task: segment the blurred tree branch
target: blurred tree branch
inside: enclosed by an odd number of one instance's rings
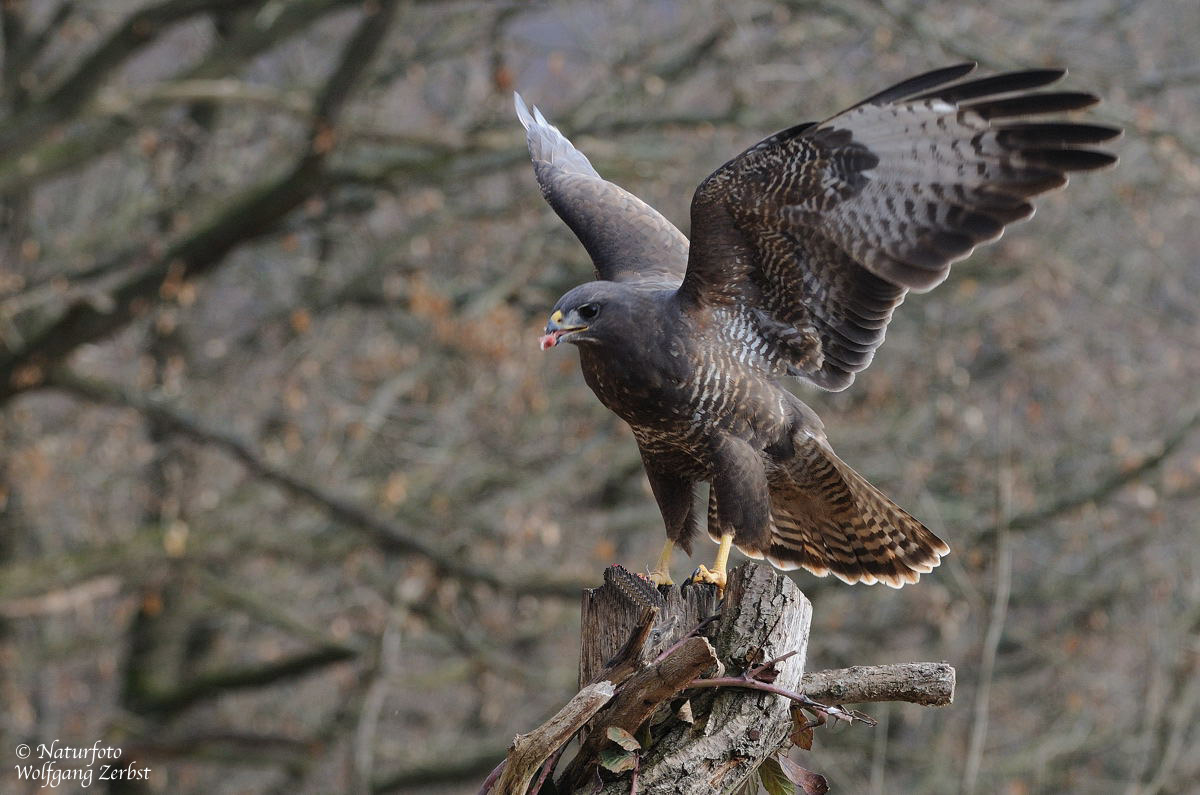
[[[454,783],[469,780],[477,780],[493,768],[497,758],[503,758],[508,749],[510,741],[467,751],[457,749],[450,755],[440,756],[399,769],[381,776],[374,781],[371,791],[380,795],[403,790],[417,790],[434,785]]]
[[[241,766],[290,766],[298,764],[312,755],[313,742],[284,736],[232,731],[191,733],[180,736],[140,737],[123,744],[124,756],[139,759],[150,757],[156,760],[173,759],[186,759]]]
[[[19,73],[30,42],[26,36],[22,8],[15,3],[2,3],[0,7],[0,40],[3,44],[2,59],[0,59],[0,84],[3,88],[2,98],[10,109],[14,110],[20,107],[23,92],[20,86]]]
[[[130,537],[109,543],[90,545],[80,550],[22,558],[19,562],[0,564],[0,615],[32,615],[72,608],[110,591],[110,582],[119,581],[125,590],[148,584],[173,559],[164,548],[162,527],[148,526],[136,530]],[[297,551],[293,542],[273,545],[253,536],[242,538],[226,534],[219,538],[189,541],[187,553],[191,562],[213,569],[230,566],[231,557],[249,552],[273,558],[292,554],[303,564],[311,565],[350,554],[354,548],[343,539],[326,534],[307,541],[303,550]]]
[[[9,87],[14,88],[21,85],[27,69],[43,51],[49,41],[57,34],[77,10],[77,0],[63,0],[43,27],[35,33],[26,35],[13,42],[11,50],[6,46],[6,52],[10,53],[6,60],[4,74],[4,79],[11,82]],[[16,14],[18,10],[14,4],[5,4],[6,9],[12,6],[12,14]],[[19,91],[27,94],[27,90],[22,87]]]
[[[413,535],[405,528],[319,486],[305,481],[267,462],[246,443],[229,433],[217,430],[152,396],[135,395],[117,385],[79,376],[63,369],[50,373],[45,385],[95,402],[134,409],[190,439],[220,448],[241,462],[252,473],[321,508],[340,521],[364,534],[380,547],[394,553],[419,555],[429,560],[444,574],[470,581],[480,582],[506,592],[575,598],[586,584],[579,581],[562,581],[534,576],[520,577],[501,576],[491,569],[477,567],[454,554],[442,551]]]
[[[100,157],[120,145],[147,121],[146,113],[154,102],[153,95],[143,102],[132,103],[125,96],[104,92],[98,97],[101,111],[108,110],[110,115],[98,117],[88,114],[60,135],[33,142],[21,153],[0,151],[0,189],[26,187],[83,165]],[[262,53],[277,47],[316,24],[330,14],[362,0],[296,0],[287,4],[268,23],[243,25],[213,48],[203,60],[163,87],[162,91],[169,93],[169,86],[196,80],[211,80],[227,76]]]
[[[1142,459],[1137,465],[1120,468],[1099,479],[1092,487],[1080,492],[1060,497],[1043,506],[1015,515],[1006,524],[1006,531],[1025,531],[1043,526],[1047,523],[1086,505],[1105,502],[1126,486],[1139,480],[1156,469],[1182,446],[1200,426],[1200,410],[1196,410],[1164,439],[1158,451]],[[995,523],[973,529],[969,537],[981,540],[990,540],[998,533]]]
[[[1187,733],[1195,731],[1197,717],[1200,713],[1200,664],[1194,649],[1183,648],[1171,663],[1167,692],[1163,695],[1157,720],[1147,721],[1146,730],[1151,742],[1142,768],[1135,777],[1136,784],[1131,784],[1129,791],[1142,795],[1156,795],[1162,792],[1185,792],[1188,788],[1189,774],[1180,768],[1186,763]],[[1200,635],[1200,608],[1195,608],[1181,620],[1181,636],[1195,641]]]
[[[357,652],[361,651],[353,646],[336,641],[323,632],[290,615],[279,606],[267,599],[243,589],[231,587],[226,580],[206,568],[193,568],[191,573],[197,576],[203,588],[215,601],[222,602],[266,625],[277,627],[292,636],[319,647],[338,647]]]
[[[161,542],[161,528],[139,531],[129,540],[105,545],[72,554],[47,555],[40,559],[26,557],[18,562],[0,567],[0,614],[12,613],[18,615],[52,607],[55,603],[55,594],[66,596],[76,587],[87,587],[89,583],[105,582],[112,576],[146,571],[166,558]]]
[[[317,671],[330,665],[355,659],[358,652],[351,648],[339,645],[328,645],[310,651],[299,653],[268,663],[227,668],[201,674],[173,689],[135,688],[129,695],[130,706],[141,713],[164,715],[176,714],[199,702],[217,697],[233,690],[261,688]]]
[[[350,94],[349,89],[360,79],[384,37],[399,0],[387,0],[371,6],[343,48],[341,58],[317,96],[306,150],[285,175],[245,191],[207,222],[167,248],[166,252],[116,283],[103,304],[79,299],[53,321],[29,335],[21,346],[0,355],[0,404],[39,382],[46,368],[60,361],[81,344],[103,338],[131,322],[147,304],[155,301],[163,283],[170,279],[181,282],[204,274],[219,266],[234,248],[269,231],[287,214],[324,187],[324,163],[334,144],[336,118]],[[171,0],[166,4],[180,14],[182,9],[209,8],[209,4],[194,0]],[[71,96],[92,86],[90,80],[81,80],[81,87],[70,91]],[[127,26],[135,28],[138,22],[135,18]]]
[[[0,129],[0,150],[10,157],[24,151],[53,125],[67,120],[95,95],[110,72],[118,67],[139,50],[154,41],[161,30],[202,13],[234,8],[243,5],[243,0],[167,0],[161,3],[140,9],[128,17],[116,30],[76,67],[74,71],[46,96],[31,104]]]

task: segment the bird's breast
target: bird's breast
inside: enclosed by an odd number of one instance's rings
[[[682,414],[686,408],[687,371],[670,351],[664,350],[654,355],[642,355],[636,354],[612,355],[581,349],[581,362],[586,382],[603,404],[631,424],[661,423]]]
[[[629,423],[644,450],[660,455],[681,454],[688,461],[701,453],[715,434],[731,433],[760,445],[769,445],[786,429],[789,420],[782,389],[720,346],[702,346],[684,351],[659,350],[652,356],[631,355],[609,356],[580,349],[585,379],[604,405]]]

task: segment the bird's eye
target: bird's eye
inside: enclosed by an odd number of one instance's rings
[[[594,303],[590,303],[579,306],[577,310],[579,316],[585,320],[590,320],[594,318],[599,314],[600,308],[598,304]]]

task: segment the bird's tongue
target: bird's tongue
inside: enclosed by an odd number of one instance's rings
[[[560,332],[555,331],[544,335],[539,338],[539,343],[541,350],[545,351],[557,345]]]

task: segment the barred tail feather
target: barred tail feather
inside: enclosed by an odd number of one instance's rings
[[[788,470],[792,486],[772,493],[776,527],[766,559],[781,568],[803,567],[815,573],[828,572],[846,582],[872,584],[880,582],[895,588],[917,581],[921,574],[931,572],[950,548],[919,521],[902,509],[836,456],[825,444],[809,436]]]
[[[738,544],[739,550],[752,557],[765,558],[775,567],[786,570],[803,568],[818,576],[832,575],[847,583],[884,584],[894,588],[917,582],[921,574],[930,573],[951,550],[941,539],[837,457],[825,443],[807,435],[798,436],[795,457],[781,466],[771,478],[772,518],[771,539],[767,549],[748,549]],[[719,537],[719,528],[715,523],[715,501],[710,497],[710,534]]]

